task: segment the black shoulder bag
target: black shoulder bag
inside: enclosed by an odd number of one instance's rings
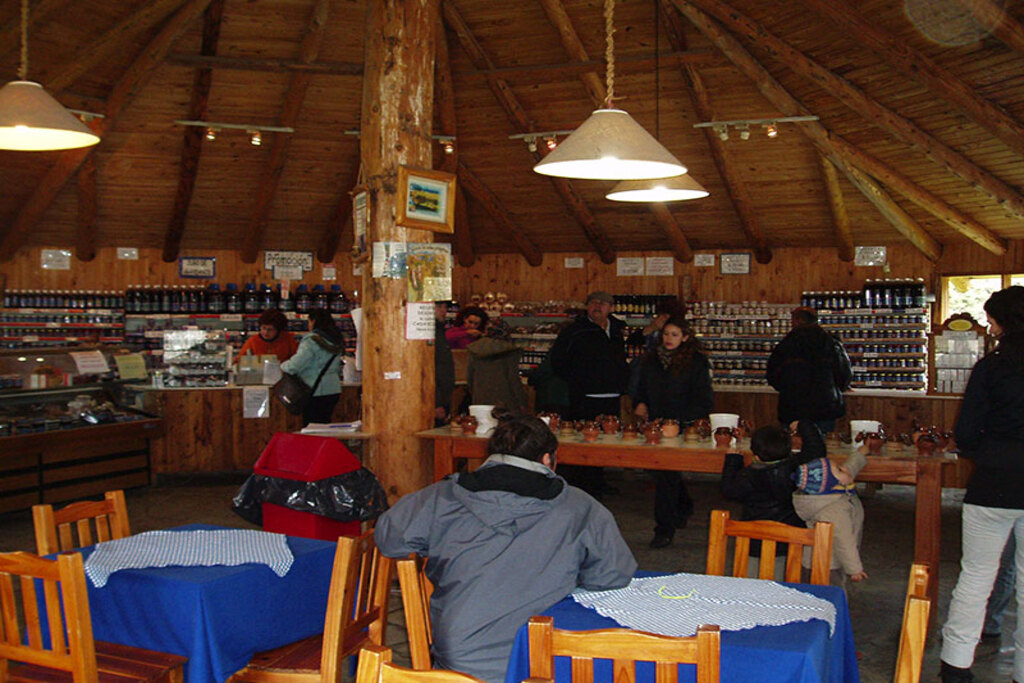
[[[273,392],[275,396],[285,407],[290,414],[301,415],[320,383],[324,375],[337,356],[336,354],[329,359],[320,372],[312,388],[307,385],[299,376],[283,372],[281,378],[273,387]]]

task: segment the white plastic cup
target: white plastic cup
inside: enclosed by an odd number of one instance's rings
[[[476,418],[478,423],[478,434],[485,435],[492,431],[497,424],[496,419],[492,416],[492,412],[495,407],[494,405],[475,404],[469,406],[468,410],[470,415]]]
[[[851,438],[856,439],[857,435],[861,433],[874,433],[878,431],[881,422],[874,420],[850,420],[851,430]]]
[[[716,429],[720,427],[737,428],[739,424],[739,415],[730,413],[713,413],[709,415],[711,426],[712,435]]]

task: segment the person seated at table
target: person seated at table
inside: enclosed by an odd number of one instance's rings
[[[472,473],[460,473],[403,497],[377,520],[374,540],[387,557],[400,558],[416,553],[427,558],[425,573],[434,586],[430,609],[434,640],[432,650],[435,668],[459,670],[492,683],[502,683],[517,629],[533,615],[543,612],[579,587],[596,591],[627,586],[638,566],[609,511],[588,494],[572,486],[555,473],[557,438],[543,421],[531,416],[503,420],[487,442],[488,459]]]
[[[285,361],[294,356],[298,348],[298,343],[293,335],[288,329],[288,319],[282,312],[276,309],[267,309],[260,316],[258,323],[259,332],[247,338],[235,359],[236,364],[243,355],[251,354],[259,356],[273,354],[277,356],[280,362]]]
[[[471,343],[482,337],[489,319],[488,315],[482,308],[475,306],[470,306],[460,310],[455,319],[454,325],[445,332],[445,337],[451,349],[465,349]]]
[[[798,466],[792,475],[797,489],[793,494],[793,507],[809,528],[821,520],[833,523],[833,547],[831,563],[831,583],[845,588],[847,578],[851,581],[858,582],[868,578],[861,561],[860,552],[864,515],[863,507],[856,492],[855,477],[866,463],[866,456],[859,448],[841,466],[823,455]],[[809,566],[809,553],[805,553],[805,567]]]
[[[720,489],[725,498],[742,502],[741,519],[745,521],[765,520],[776,521],[802,528],[806,525],[793,508],[793,494],[795,487],[792,476],[795,469],[808,460],[825,456],[824,440],[817,427],[810,421],[801,420],[797,427],[803,445],[800,452],[793,454],[790,430],[782,425],[763,426],[753,433],[750,444],[753,460],[749,466],[744,466],[743,454],[727,453],[723,467]],[[783,546],[776,558],[776,576],[783,573],[788,547]],[[760,541],[755,540],[751,542],[750,553],[751,558],[760,558]],[[758,574],[759,560],[750,562],[747,575],[755,578]]]

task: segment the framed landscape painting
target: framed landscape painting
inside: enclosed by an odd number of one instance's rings
[[[405,227],[447,233],[454,233],[454,216],[455,176],[449,173],[412,167],[400,166],[398,174],[398,190],[396,223]]]

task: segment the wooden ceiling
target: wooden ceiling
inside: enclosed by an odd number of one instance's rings
[[[615,102],[661,140],[711,193],[709,198],[660,206],[621,204],[603,199],[612,182],[550,180],[530,170],[539,157],[511,134],[574,129],[605,95],[603,0],[443,0],[444,43],[439,45],[434,134],[455,136],[456,155],[435,148],[435,167],[457,171],[466,214],[457,220],[457,250],[464,265],[481,253],[521,253],[532,262],[543,252],[593,251],[609,262],[619,251],[670,250],[683,260],[696,249],[750,249],[764,262],[777,247],[832,245],[847,260],[854,245],[911,243],[934,260],[945,246],[970,241],[999,254],[1008,240],[1024,238],[1024,35],[1024,6],[1004,0],[618,0],[615,9]],[[365,3],[360,0],[31,0],[28,74],[71,108],[101,113],[102,142],[93,150],[52,153],[0,152],[0,259],[27,245],[73,246],[86,261],[99,245],[163,248],[165,259],[212,248],[236,248],[253,257],[259,249],[315,250],[326,261],[350,243],[349,192],[358,174],[358,140]],[[733,129],[727,141],[694,123],[713,120],[764,119],[797,115],[818,115],[818,122],[783,124],[773,140],[755,125],[746,141]],[[0,3],[0,72],[14,80],[18,64],[19,2]],[[177,125],[177,119],[294,127],[294,134],[264,133],[262,147],[252,146],[245,131],[223,129],[214,141],[203,140],[202,129]]]

